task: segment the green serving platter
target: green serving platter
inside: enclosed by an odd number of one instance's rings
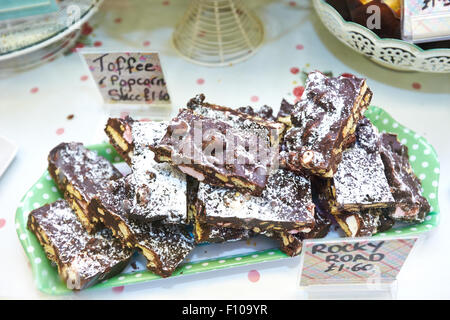
[[[421,181],[423,188],[423,194],[428,200],[431,206],[431,211],[423,223],[411,225],[401,224],[388,231],[374,235],[374,237],[389,237],[419,235],[431,230],[439,224],[438,188],[439,178],[439,162],[435,150],[425,139],[396,121],[387,113],[380,108],[371,106],[365,114],[381,132],[390,132],[398,134],[399,140],[409,148],[410,161],[414,171]],[[34,209],[62,198],[61,194],[52,180],[48,172],[45,172],[28,191],[22,199],[16,212],[16,229],[20,241],[30,262],[36,285],[42,292],[53,295],[70,294],[71,292],[60,279],[56,269],[47,258],[44,251],[35,237],[27,228],[27,221],[28,213]],[[179,266],[171,277],[178,277],[193,274],[289,258],[288,256],[276,248],[265,249],[261,250],[256,246],[249,252],[247,243],[246,252],[230,255],[217,249],[217,245],[206,245],[202,247],[216,246],[214,252],[216,256],[186,262]],[[161,279],[160,277],[142,267],[136,269],[126,268],[121,274],[97,284],[86,290],[111,287],[115,287]],[[101,144],[88,147],[113,163],[123,162],[121,158],[109,144]]]

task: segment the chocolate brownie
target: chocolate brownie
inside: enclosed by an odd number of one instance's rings
[[[301,239],[307,239],[324,238],[328,233],[332,224],[332,221],[328,213],[324,212],[317,206],[315,208],[315,224],[311,231],[297,234],[297,235],[301,237]]]
[[[76,213],[82,224],[90,234],[103,227],[99,220],[89,212],[88,207],[91,200],[103,187],[107,181],[122,177],[120,173],[110,162],[93,151],[87,149],[80,143],[70,142],[72,143],[61,143],[50,151],[48,158],[48,170],[50,174],[67,201],[68,201]]]
[[[155,160],[159,162],[168,162],[187,174],[202,182],[223,187],[235,188],[241,191],[256,195],[260,195],[267,182],[267,177],[276,164],[278,148],[270,146],[267,135],[258,128],[254,129],[253,122],[247,121],[248,127],[237,129],[222,121],[204,117],[194,113],[189,109],[183,109],[171,122],[164,137],[156,147],[151,147],[155,153]]]
[[[268,231],[265,231],[261,233],[266,236],[279,242],[279,246],[281,251],[292,257],[297,255],[301,253],[302,247],[302,239],[300,233],[294,234],[284,231],[277,231],[272,230]]]
[[[120,273],[128,263],[134,251],[126,247],[118,240],[114,238],[109,230],[103,229],[93,234],[88,233],[78,219],[75,213],[66,201],[60,200],[34,210],[28,216],[28,229],[35,235],[45,251],[48,258],[57,265],[59,276],[69,289],[80,290]]]
[[[130,208],[132,200],[132,190],[129,186],[127,181],[129,177],[110,182],[107,189],[94,198],[90,206],[91,209],[96,211],[105,225],[112,230],[113,234],[120,239],[130,247],[135,247],[141,251],[147,260],[147,268],[153,272],[163,277],[167,277],[171,275],[176,268],[194,248],[194,240],[186,230],[183,225],[165,224],[158,222],[151,223],[138,221],[129,218],[128,211]]]
[[[294,233],[311,231],[315,224],[314,213],[314,205],[312,201],[310,181],[308,177],[287,170],[279,169],[269,177],[267,186],[260,197],[243,194],[238,191],[209,185],[204,183],[200,183],[198,194],[197,208],[199,222],[221,227],[244,228],[259,232],[267,230],[283,231]]]
[[[124,119],[116,118],[110,118],[105,130],[109,137],[111,142],[131,167],[132,173],[128,180],[133,190],[134,199],[129,213],[132,218],[149,222],[164,219],[165,223],[188,223],[186,207],[186,175],[166,163],[158,163],[154,161],[154,155],[148,146],[155,146],[163,136],[167,128],[167,122],[141,121],[136,121],[129,117]]]
[[[269,135],[272,145],[278,145],[281,138],[284,132],[285,128],[284,124],[272,120],[270,116],[273,112],[270,107],[265,106],[259,111],[255,112],[252,107],[245,107],[237,110],[227,107],[212,104],[205,102],[205,97],[203,94],[199,94],[190,100],[187,105],[187,108],[192,110],[195,114],[224,122],[236,129],[240,129],[247,130],[250,126],[253,130],[257,129],[265,132]],[[249,112],[240,112],[245,109]]]
[[[253,117],[258,117],[262,119],[274,122],[278,121],[277,120],[273,114],[273,109],[269,106],[265,105],[260,108],[256,110],[254,108],[250,106],[242,107],[238,108],[237,111],[243,113],[247,114]]]
[[[335,214],[335,219],[348,237],[368,237],[380,232],[386,231],[393,226],[394,222],[389,216],[390,208],[386,208],[382,209],[369,209],[359,212]]]
[[[130,165],[134,147],[134,145],[131,134],[131,128],[135,120],[128,116],[124,118],[109,118],[105,127],[105,133],[107,134],[110,143],[122,157],[126,163]]]
[[[143,147],[150,145],[156,145],[165,133],[168,123],[163,121],[159,122],[153,121],[141,121],[135,120],[128,116],[124,118],[109,118],[105,130],[106,133],[109,138],[111,144],[128,164],[131,165],[134,150],[137,144]]]
[[[196,179],[187,175],[186,174],[187,202],[187,214],[188,222],[194,222],[195,218],[195,206],[197,199],[197,195],[199,183]]]
[[[252,231],[247,229],[239,229],[233,228],[219,227],[212,225],[204,223],[200,223],[197,219],[194,224],[194,231],[193,231],[196,243],[218,243],[234,241],[250,239],[254,234]]]
[[[294,110],[295,105],[291,104],[284,99],[283,99],[281,103],[279,111],[276,118],[278,122],[283,122],[286,126],[286,128],[290,128],[292,126],[291,117],[292,114]]]
[[[136,145],[133,156],[131,165],[132,173],[128,176],[128,181],[133,191],[132,203],[129,214],[130,218],[143,221],[150,222],[162,219],[164,223],[177,224],[188,224],[186,175],[167,163],[158,163],[154,161],[154,154],[150,149]]]
[[[358,122],[369,105],[372,94],[364,79],[342,76],[329,78],[317,71],[309,74],[304,92],[301,100],[297,103],[291,116],[292,127],[286,132],[284,139],[286,150],[284,155],[287,159],[287,164],[291,170],[301,170],[306,169],[315,175],[326,177],[332,177],[337,170],[344,148],[352,138]]]
[[[414,173],[409,162],[408,148],[399,142],[395,134],[385,133],[381,135],[381,157],[384,163],[385,173],[393,196],[395,200],[395,208],[390,216],[396,220],[411,222],[423,222],[426,216],[430,211],[430,206],[427,200],[421,195],[421,182]]]
[[[196,243],[218,243],[230,241],[234,241],[247,239],[253,236],[253,232],[247,229],[239,229],[219,227],[200,222],[197,218],[197,208],[196,204],[199,185],[198,181],[191,177],[187,176],[187,191],[188,213],[189,221],[193,223],[193,232]]]
[[[323,212],[319,211],[317,207],[315,209],[315,224],[311,231],[307,232],[299,232],[294,234],[284,231],[268,231],[262,232],[262,234],[279,242],[281,250],[290,256],[295,256],[301,253],[302,247],[302,241],[305,239],[321,238],[325,237],[328,233],[332,222],[328,215]]]
[[[334,214],[338,214],[344,212],[356,212],[371,208],[384,208],[392,206],[394,202],[384,171],[384,166],[379,152],[380,144],[380,137],[378,131],[370,122],[367,118],[363,118],[358,125],[356,133],[356,141],[354,145],[343,152],[342,160],[333,178],[325,179],[317,177],[313,178],[314,192],[317,190],[318,196],[321,208]]]

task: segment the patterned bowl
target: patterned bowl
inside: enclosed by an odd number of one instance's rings
[[[382,39],[370,30],[356,23],[345,21],[339,13],[330,5],[323,0],[313,0],[314,7],[320,19],[329,31],[337,37],[342,42],[354,50],[364,55],[373,61],[385,67],[396,70],[403,71],[413,71],[443,73],[450,73],[450,49],[434,49],[424,50],[417,46],[411,43],[397,39]]]

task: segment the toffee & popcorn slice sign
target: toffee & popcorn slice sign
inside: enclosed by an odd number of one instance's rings
[[[159,106],[170,106],[171,102],[162,69],[159,54],[155,52],[107,52],[95,53],[87,51],[88,52],[81,52],[96,83],[101,93],[105,103],[110,104],[120,103],[121,104],[143,104]]]

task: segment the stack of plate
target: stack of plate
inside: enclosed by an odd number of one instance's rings
[[[63,53],[65,49],[73,45],[80,34],[81,27],[97,10],[103,0],[80,0],[76,1],[63,1],[58,3],[59,11],[44,16],[38,16],[15,20],[0,21],[0,73],[4,75],[13,72],[33,67],[39,64],[47,61]]]

